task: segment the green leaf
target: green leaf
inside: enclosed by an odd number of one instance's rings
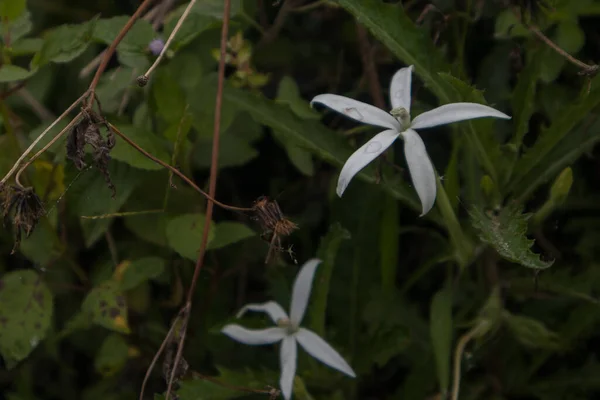
[[[81,308],[84,315],[90,319],[94,323],[110,330],[125,333],[130,333],[128,322],[128,312],[124,295],[119,289],[119,283],[112,281],[108,281],[91,290],[83,302]]]
[[[136,87],[135,79],[139,72],[133,68],[120,66],[104,73],[96,90],[96,94],[102,106],[103,113],[117,113],[122,106],[123,99],[127,91],[130,93],[138,89]]]
[[[320,119],[321,117],[319,113],[312,109],[307,101],[301,97],[298,87],[292,77],[288,76],[284,76],[279,83],[276,100],[278,102],[288,105],[297,116],[304,119]]]
[[[450,68],[444,59],[439,49],[435,46],[425,30],[417,27],[406,14],[401,6],[386,4],[379,0],[334,0],[356,17],[357,21],[363,25],[391,51],[402,61],[408,65],[414,65],[416,74],[420,76],[430,90],[444,103],[452,100],[447,94],[437,72],[449,72]]]
[[[522,214],[522,207],[515,203],[513,203],[502,209],[499,213],[489,212],[485,212],[477,207],[472,207],[469,212],[473,226],[477,229],[480,239],[485,243],[489,244],[504,258],[512,262],[518,263],[529,268],[538,269],[546,269],[552,265],[553,261],[547,262],[541,261],[538,255],[531,252],[530,248],[534,241],[527,239],[526,235],[528,228],[528,220],[532,214]]]
[[[520,193],[514,190],[516,188],[529,189],[531,183],[526,178],[549,154],[549,153],[558,148],[559,143],[565,138],[570,135],[573,128],[585,118],[586,118],[591,111],[600,105],[600,77],[597,77],[592,80],[592,90],[589,94],[585,94],[572,105],[567,105],[553,120],[552,124],[548,128],[543,129],[534,145],[526,151],[515,167],[515,174],[513,179],[509,188],[522,197]]]
[[[167,239],[170,247],[182,256],[196,262],[201,243],[205,221],[205,216],[202,214],[185,214],[169,219],[167,223]],[[211,226],[208,237],[208,242],[209,246],[215,235],[214,224],[211,221]]]
[[[342,165],[353,151],[348,143],[341,137],[318,122],[309,120],[301,120],[286,106],[271,101],[259,95],[235,88],[226,87],[224,91],[224,101],[248,112],[258,122],[270,127],[321,158],[335,165]],[[417,211],[421,211],[421,206],[413,190],[409,189],[406,184],[399,185],[385,181],[380,184],[387,191]],[[374,165],[369,165],[356,176],[370,183],[375,183]]]
[[[119,130],[143,149],[155,157],[165,162],[170,163],[169,156],[162,139],[153,133],[144,131],[131,125],[121,125]],[[111,153],[111,157],[115,159],[123,162],[133,167],[146,170],[161,170],[165,168],[149,159],[131,146],[123,140],[117,138],[116,144]]]
[[[512,99],[512,105],[514,124],[514,134],[512,140],[517,149],[521,146],[523,139],[529,128],[529,121],[535,109],[535,98],[540,67],[541,64],[538,52],[533,50],[528,53],[529,58],[525,67],[519,74],[517,83],[513,92]]]
[[[91,41],[94,28],[97,22],[96,18],[82,24],[76,25],[65,24],[56,28],[44,37],[44,43],[41,49],[34,57],[31,63],[31,67],[38,67],[46,64],[50,62],[59,63],[66,63],[72,61],[83,53],[87,48]]]
[[[75,180],[78,172],[73,169],[68,169],[73,175],[67,181],[74,181],[67,194],[72,199],[78,218],[83,216],[94,217],[116,213],[125,203],[133,191],[140,183],[143,174],[122,163],[111,161],[109,168],[111,178],[116,188],[116,195],[113,200],[111,190],[108,188],[103,175],[95,169],[85,171]],[[109,217],[98,219],[87,219],[81,218],[81,225],[85,240],[86,246],[90,247],[104,234],[114,219]]]
[[[113,376],[122,370],[125,365],[128,358],[128,345],[121,335],[115,333],[110,335],[104,340],[97,353],[94,362],[94,366],[97,372],[106,377]]]
[[[257,234],[244,224],[235,222],[222,222],[217,224],[216,223],[214,238],[210,243],[207,248],[211,250],[219,249],[229,245],[246,239],[254,236]]]
[[[8,369],[12,369],[16,364],[27,357],[45,337],[50,326],[53,312],[53,295],[37,273],[27,270],[21,270],[6,274],[0,278],[0,352]]]
[[[560,346],[560,338],[558,334],[549,330],[542,322],[525,316],[515,315],[505,311],[503,315],[503,318],[509,329],[520,343],[528,347],[543,349],[558,349]]]
[[[158,277],[164,272],[166,263],[164,259],[156,257],[146,257],[130,262],[124,262],[117,270],[118,281],[120,282],[120,290],[125,291],[132,289],[144,282]]]
[[[1,19],[6,19],[10,21],[14,20],[21,16],[26,10],[26,0],[0,0],[0,15]]]
[[[330,284],[337,254],[342,241],[350,239],[350,232],[345,229],[338,223],[334,223],[330,227],[326,235],[321,238],[317,254],[317,258],[323,260],[317,271],[317,275],[315,279],[316,284],[313,287],[313,297],[311,309],[311,329],[319,335],[323,336],[325,332],[325,321]]]
[[[222,382],[227,382],[228,388],[211,382],[207,380],[198,379],[190,380],[184,380],[180,382],[180,387],[177,393],[179,400],[198,400],[202,399],[219,400],[227,400],[247,396],[248,393],[230,388],[240,386],[247,388],[264,390],[266,385],[278,386],[277,383],[278,378],[275,374],[268,372],[263,372],[256,369],[239,371],[231,370],[221,367],[217,367],[220,374],[215,378]]]
[[[154,76],[151,90],[158,114],[167,122],[173,124],[181,122],[187,104],[185,94],[180,87],[177,81],[174,79],[172,70],[167,68],[162,68],[157,70]]]
[[[0,19],[0,32],[7,33],[10,35],[11,43],[12,41],[11,51],[14,51],[14,47],[21,41],[21,39],[31,31],[33,27],[29,11],[25,10],[25,12],[21,13],[19,17],[11,21],[4,21]],[[12,2],[12,0],[0,0],[6,2]],[[18,3],[22,0],[17,0],[14,2]]]
[[[117,47],[117,54],[121,64],[134,68],[144,68],[148,63],[148,45],[157,35],[149,22],[145,20],[137,20]],[[100,19],[97,23],[93,32],[94,39],[109,46],[113,42],[117,35],[130,18],[129,16],[117,16],[107,19]]]
[[[242,166],[255,158],[259,155],[258,151],[249,143],[244,138],[231,134],[225,134],[220,138],[219,159],[218,164],[219,168]],[[196,142],[193,154],[193,161],[195,166],[199,168],[209,168],[211,164],[212,144],[212,140],[202,138]]]
[[[167,220],[165,214],[149,214],[147,215],[138,215],[125,217],[125,226],[142,239],[154,244],[161,246],[167,246],[166,228]]]
[[[557,46],[566,52],[573,55],[577,53],[583,47],[585,40],[585,35],[577,20],[566,20],[559,23],[557,27],[556,32],[551,38]],[[540,78],[543,82],[548,83],[552,82],[557,79],[561,71],[566,63],[566,59],[560,54],[550,47],[546,46],[541,52],[539,56],[541,60]]]
[[[27,79],[36,73],[37,69],[30,71],[26,69],[13,65],[7,64],[9,65],[2,65],[0,68],[0,83],[13,82]]]
[[[450,367],[453,331],[452,307],[453,297],[450,287],[445,287],[435,294],[431,303],[430,312],[430,333],[436,364],[439,384],[442,393],[447,393],[450,379]]]

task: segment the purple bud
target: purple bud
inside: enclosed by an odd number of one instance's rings
[[[161,39],[154,39],[149,43],[148,48],[151,53],[156,56],[157,56],[161,53],[163,49],[165,44],[163,40]]]

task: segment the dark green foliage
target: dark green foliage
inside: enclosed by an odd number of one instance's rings
[[[287,308],[298,268],[310,258],[320,257],[303,326],[316,332],[346,359],[358,376],[352,380],[299,351],[293,399],[521,399],[593,399],[599,396],[600,250],[599,188],[600,88],[598,34],[600,0],[412,1],[362,0],[310,0],[250,1],[232,0],[222,107],[216,199],[237,209],[215,208],[211,221],[207,219],[207,199],[176,174],[129,145],[109,128],[108,122],[160,162],[168,164],[208,193],[214,130],[223,0],[198,0],[157,67],[148,77],[142,76],[157,58],[154,46],[164,44],[188,5],[187,0],[152,2],[150,16],[137,21],[116,48],[91,97],[76,105],[24,158],[23,165],[80,113],[72,128],[19,175],[0,182],[3,228],[0,232],[0,399],[135,400],[152,360],[165,339],[165,350],[149,375],[144,399],[164,399],[168,375],[175,370],[174,390],[179,400],[260,398],[276,395],[280,377],[279,345],[245,346],[220,333],[244,304],[276,301]],[[0,0],[0,180],[37,137],[89,86],[99,61],[94,59],[111,44],[141,1]],[[411,114],[413,118],[440,105],[456,102],[484,103],[512,116],[510,121],[485,118],[419,131],[439,177],[436,207],[424,217],[408,171],[401,138],[356,176],[341,199],[335,193],[338,173],[350,155],[383,128],[357,124],[309,101],[317,94],[333,93],[391,109],[388,89],[394,71],[414,64]],[[207,225],[206,253],[189,309],[184,307]],[[260,329],[271,324],[267,317],[244,316],[244,326]],[[176,357],[183,331],[186,341],[177,364]],[[460,378],[460,396],[451,398],[456,379]]]

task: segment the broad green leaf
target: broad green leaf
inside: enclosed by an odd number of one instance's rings
[[[205,216],[202,214],[184,214],[168,220],[166,230],[168,243],[170,247],[182,256],[191,260],[196,261],[200,247],[203,234],[203,230],[205,222]],[[208,237],[208,242],[209,246],[215,235],[214,224],[211,221],[211,228]]]
[[[519,21],[516,15],[514,10],[509,8],[500,12],[497,16],[495,22],[495,31],[494,36],[497,38],[507,38],[528,37],[532,35],[527,28]]]
[[[50,326],[53,312],[53,295],[37,273],[29,270],[19,270],[0,276],[0,352],[8,369],[12,369],[18,363],[29,355],[45,337]]]
[[[186,108],[186,99],[184,93],[177,82],[172,75],[172,70],[167,68],[162,68],[156,71],[152,81],[152,93],[157,112],[166,122],[173,124],[180,122]]]
[[[274,102],[254,93],[229,87],[224,89],[224,102],[234,104],[237,108],[247,111],[258,122],[268,126],[293,140],[294,142],[325,160],[335,165],[342,165],[352,152],[350,146],[337,134],[316,121],[299,119],[288,107]],[[404,184],[394,184],[386,181],[381,183],[385,190],[404,202],[415,210],[421,211],[421,206],[414,192]],[[361,171],[357,176],[366,181],[371,183],[375,182],[374,166],[370,165]]]
[[[26,0],[0,0],[0,16],[3,20],[6,19],[10,21],[15,20],[25,12],[26,8]]]
[[[121,291],[117,282],[108,281],[90,290],[82,304],[81,309],[85,316],[90,319],[94,323],[110,330],[125,333],[130,333],[128,322],[128,312],[125,297]]]
[[[492,246],[498,253],[502,257],[512,262],[517,263],[532,269],[546,269],[552,265],[553,261],[545,262],[540,260],[539,255],[533,253],[530,249],[534,240],[529,240],[526,236],[528,228],[528,220],[531,214],[522,214],[522,207],[516,203],[512,203],[497,213],[491,211],[485,212],[481,209],[477,207],[472,207],[469,212],[471,218],[471,222],[478,232],[479,237],[483,242]]]
[[[312,109],[307,101],[301,97],[298,87],[292,77],[288,76],[284,76],[279,83],[277,94],[276,101],[288,105],[297,116],[304,119],[320,119],[321,117],[319,113]]]
[[[217,224],[216,223],[214,238],[210,243],[207,248],[211,250],[219,249],[229,245],[246,239],[254,236],[257,234],[244,224],[235,222],[222,222]]]
[[[218,164],[220,168],[241,166],[258,157],[259,153],[252,145],[245,140],[233,134],[225,134],[220,138],[219,159]],[[211,164],[212,146],[212,140],[201,138],[196,143],[193,154],[193,164],[199,168],[209,168]]]
[[[43,39],[37,38],[24,38],[17,41],[12,45],[11,50],[11,55],[14,57],[18,57],[27,55],[31,55],[37,53],[42,47],[44,42]]]
[[[41,49],[34,57],[31,63],[31,67],[38,67],[46,64],[50,62],[59,63],[66,63],[72,61],[83,53],[87,48],[91,41],[94,28],[97,22],[96,18],[89,21],[78,25],[65,24],[58,27],[53,30],[44,37],[44,43]]]
[[[161,246],[167,246],[166,228],[167,218],[164,214],[149,214],[143,215],[128,216],[124,218],[126,227],[142,239],[151,243]]]
[[[94,360],[94,366],[97,372],[106,377],[113,376],[122,370],[125,365],[128,358],[128,345],[121,335],[114,333],[106,337],[99,349]]]
[[[168,153],[165,148],[164,140],[153,133],[143,131],[131,125],[119,125],[119,130],[143,149],[155,157],[169,164],[170,160]],[[130,145],[120,138],[116,138],[116,144],[111,153],[111,157],[115,159],[123,162],[133,167],[148,170],[161,170],[165,168],[149,159]]]
[[[127,92],[131,93],[138,89],[135,80],[139,72],[133,68],[120,66],[104,73],[96,90],[96,94],[102,106],[103,113],[117,113],[122,106],[124,98]]]
[[[333,272],[338,251],[342,241],[350,239],[350,233],[338,223],[334,223],[330,227],[326,235],[322,237],[319,246],[317,253],[317,257],[322,261],[317,270],[312,295],[312,303],[310,311],[311,329],[321,336],[325,334],[325,322],[328,299]]]
[[[579,100],[573,105],[568,105],[553,119],[553,123],[547,128],[542,130],[539,137],[533,146],[525,152],[524,156],[520,159],[515,168],[515,174],[510,187],[512,190],[516,187],[523,187],[523,178],[531,172],[549,153],[555,149],[562,139],[568,136],[575,126],[579,123],[593,110],[600,105],[600,77],[596,77],[591,81],[592,91],[588,94],[583,94]]]
[[[163,273],[166,263],[164,259],[156,257],[145,257],[131,262],[125,261],[118,266],[115,272],[115,280],[120,283],[120,290],[125,291],[132,289],[144,282],[157,277]]]
[[[504,321],[512,333],[520,343],[528,347],[546,349],[556,349],[560,347],[560,339],[559,335],[551,331],[540,321],[527,317],[519,315],[515,315],[505,311],[503,315]]]
[[[567,20],[559,23],[557,27],[555,35],[551,36],[551,40],[553,40],[556,45],[569,54],[575,55],[583,47],[585,40],[585,35],[577,20]],[[540,71],[540,79],[544,82],[549,83],[556,80],[567,61],[563,55],[559,54],[553,49],[547,46],[541,51],[539,56],[541,60]]]
[[[214,116],[217,78],[216,74],[211,74],[204,77],[200,83],[191,90],[187,92],[187,102],[189,105],[189,112],[193,118],[193,125],[197,132],[199,138],[212,139],[214,128]],[[225,132],[231,125],[238,111],[236,103],[224,101],[222,106],[221,121],[221,132]]]
[[[81,173],[73,168],[67,168],[67,173],[66,181],[72,184],[67,194],[75,206],[71,209],[81,221],[81,225],[85,240],[86,246],[90,247],[106,232],[114,218],[110,217],[90,219],[80,217],[97,217],[109,215],[118,212],[135,188],[140,184],[143,173],[132,168],[125,164],[112,160],[109,167],[110,176],[116,189],[116,197],[112,199],[112,191],[108,188],[103,175],[93,167]]]
[[[439,385],[442,393],[446,393],[448,391],[450,379],[450,367],[453,332],[452,303],[452,292],[450,287],[445,287],[435,294],[431,303],[430,310],[430,333],[436,364]]]
[[[11,21],[7,21],[0,19],[0,32],[7,33],[10,35],[11,45],[12,50],[14,50],[14,46],[20,42],[22,38],[28,34],[32,30],[33,26],[30,13],[26,9],[16,18]],[[0,0],[6,3],[12,3],[14,0]],[[23,0],[15,0],[16,5]]]
[[[142,20],[138,19],[117,47],[117,52],[120,63],[133,68],[143,68],[148,64],[147,49],[148,45],[157,35],[148,21]],[[129,19],[129,16],[117,16],[107,19],[100,19],[97,23],[93,32],[94,39],[109,46]]]
[[[38,71],[35,69],[31,71],[14,65],[7,64],[9,65],[2,65],[0,68],[0,83],[13,82],[27,79],[36,73]]]

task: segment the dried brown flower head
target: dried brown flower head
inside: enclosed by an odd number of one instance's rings
[[[112,131],[107,125],[105,120],[92,110],[83,110],[83,118],[72,130],[67,141],[67,157],[72,160],[76,168],[80,171],[87,166],[84,161],[85,155],[85,147],[87,143],[92,147],[94,164],[103,175],[108,186],[112,191],[113,198],[116,193],[116,189],[110,177],[108,166],[110,159],[110,152],[115,144],[115,139]],[[100,123],[107,127],[107,135],[106,139],[103,138],[99,127]]]
[[[39,220],[46,213],[40,199],[32,188],[23,188],[15,186],[5,186],[1,193],[2,207],[2,216],[5,225],[12,223],[14,231],[15,243],[11,255],[18,249],[21,242],[22,232],[25,232],[26,237],[30,236]]]
[[[263,231],[261,237],[265,238],[270,244],[265,263],[269,262],[274,250],[281,251],[285,251],[281,244],[281,237],[290,235],[294,230],[299,229],[297,225],[285,217],[278,204],[277,201],[268,199],[266,196],[260,196],[254,203],[253,207],[254,215],[254,219],[258,221]]]

